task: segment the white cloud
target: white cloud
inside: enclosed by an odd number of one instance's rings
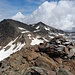
[[[44,2],[40,7],[39,5],[38,9],[35,10],[32,14],[28,16],[21,20],[24,22],[29,23],[36,23],[40,21],[41,21],[51,26],[65,30],[69,30],[73,28],[71,27],[75,27],[75,1],[59,1],[57,5],[57,2],[49,2],[48,1]]]

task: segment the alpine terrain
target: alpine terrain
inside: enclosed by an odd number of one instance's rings
[[[32,24],[28,24],[30,25],[21,22],[10,19],[4,19],[4,20],[0,22],[0,75],[75,75],[75,48],[74,44],[70,38],[69,35],[70,33],[65,32],[59,29],[54,28],[41,22],[36,23]],[[73,32],[72,34],[74,35]]]

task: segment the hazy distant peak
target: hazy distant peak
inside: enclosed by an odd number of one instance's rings
[[[22,18],[26,17],[20,12],[18,12],[14,17],[13,15],[12,19]]]

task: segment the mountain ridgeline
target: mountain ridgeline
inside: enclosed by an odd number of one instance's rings
[[[46,25],[44,23],[40,22],[36,24],[28,25],[21,22],[9,19],[4,19],[4,20],[0,22],[0,45],[5,45],[9,43],[9,42],[13,40],[17,37],[26,33],[27,35],[26,31],[25,33],[21,32],[25,30],[30,31],[27,33],[31,32],[29,33],[36,37],[36,36],[40,35],[38,36],[47,37],[45,38],[50,39],[50,36],[54,36],[58,34],[59,33],[65,33],[61,30],[59,30]]]
[[[20,30],[17,28],[20,27],[25,28],[30,31],[33,31],[35,29],[31,27],[26,24],[22,23],[18,21],[16,21],[9,19],[4,19],[4,20],[0,22],[0,45],[4,45],[8,44],[11,40],[13,40],[20,34]]]

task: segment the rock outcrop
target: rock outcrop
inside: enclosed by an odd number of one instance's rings
[[[51,41],[45,44],[40,44],[38,47],[38,45],[25,48],[25,47],[23,48],[19,51],[11,55],[9,55],[11,56],[7,58],[0,62],[0,75],[75,75],[75,60],[71,58],[66,58],[65,57],[65,56],[67,57],[69,54],[65,51],[67,51],[66,49],[69,49],[70,46],[71,48],[72,44],[73,43],[66,43],[66,42],[65,38],[62,43],[62,44],[64,48],[60,47],[59,46],[58,42],[56,45],[55,43],[57,42],[52,41],[53,39]],[[60,51],[59,56],[58,54],[60,48],[61,50],[62,51],[62,49],[65,49],[65,50],[64,53],[67,55],[61,56],[64,54],[61,52]],[[62,39],[62,37],[58,38],[56,36],[55,41]],[[57,49],[57,53],[56,51]]]

